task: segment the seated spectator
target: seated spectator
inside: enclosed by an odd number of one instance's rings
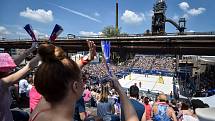
[[[183,102],[182,104],[180,113],[178,118],[179,120],[180,121],[198,121],[197,115],[196,117],[190,109],[189,110],[189,105],[188,104]]]
[[[139,90],[138,88],[135,84],[131,86],[129,90],[130,94],[130,99],[129,99],[135,110],[138,116],[138,119],[142,121],[145,121],[146,119],[146,115],[144,105],[138,101],[139,94]],[[124,109],[122,106],[121,115],[121,121],[124,121],[125,120],[124,115],[124,113],[123,112],[128,109]]]
[[[104,120],[107,121],[111,121],[111,120],[113,121],[113,117],[114,118],[117,116],[113,114],[115,113],[114,111],[114,107],[112,103],[110,102],[108,102],[108,88],[107,86],[103,86],[102,84],[102,90],[100,96],[101,94],[100,99],[97,105],[97,116],[98,116]],[[119,121],[119,116],[118,119]]]
[[[84,100],[82,96],[81,97],[76,103],[75,105],[74,120],[75,121],[84,121],[85,120],[87,116],[85,108]]]
[[[167,99],[166,95],[162,94],[161,93],[158,97],[158,99],[157,103],[153,105],[153,121],[169,121],[174,120],[172,121],[177,121],[177,120],[174,110],[166,103]]]
[[[176,99],[172,99],[174,100],[171,100],[171,105],[170,105],[173,109],[175,112],[177,118],[179,110],[178,107],[176,106],[177,102]]]
[[[91,92],[89,86],[86,86],[86,87],[83,93],[84,102],[86,103],[90,103],[89,102],[91,98]]]

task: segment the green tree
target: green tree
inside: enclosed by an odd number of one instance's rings
[[[121,35],[120,34],[121,28],[119,28],[118,33],[115,28],[116,27],[110,26],[106,26],[108,27],[104,27],[104,29],[102,31],[103,35],[107,37],[113,37]]]

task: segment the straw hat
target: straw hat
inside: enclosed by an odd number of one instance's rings
[[[13,60],[11,56],[7,53],[0,53],[0,72],[7,72],[16,67],[16,65]]]

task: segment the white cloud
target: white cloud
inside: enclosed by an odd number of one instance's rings
[[[52,22],[53,20],[53,14],[51,10],[46,11],[43,9],[41,9],[33,10],[28,7],[27,7],[25,11],[20,12],[20,16],[25,17],[29,19],[44,23]]]
[[[145,21],[145,15],[143,13],[137,14],[134,12],[129,10],[125,10],[125,11],[121,17],[121,20],[126,23],[129,24],[138,24],[142,22],[144,19]]]
[[[11,34],[11,32],[7,30],[8,29],[3,26],[0,26],[0,35],[6,35]]]
[[[82,36],[90,36],[101,35],[103,33],[101,32],[95,33],[93,32],[81,31],[78,33]]]
[[[182,10],[186,10],[185,11],[189,9],[190,6],[189,5],[187,2],[183,2],[179,4],[179,6]]]
[[[197,9],[194,8],[189,10],[188,13],[193,16],[197,16],[197,15],[201,14],[207,10],[205,8],[201,8],[201,7]]]
[[[97,11],[96,13],[95,11],[94,16],[99,17],[100,15]]]
[[[196,32],[193,30],[188,30],[190,31],[186,31],[189,32]]]
[[[183,10],[184,10],[185,13],[183,14],[185,15],[181,16],[187,19],[188,19],[192,16],[196,16],[200,14],[201,14],[206,11],[206,9],[201,7],[196,9],[197,8],[190,8],[190,6],[187,2],[183,2],[179,4],[179,7]]]

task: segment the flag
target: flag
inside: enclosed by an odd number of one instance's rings
[[[109,76],[113,76],[112,75],[111,69],[110,71],[108,64],[110,63],[110,41],[101,41],[101,44],[103,55],[105,62],[106,68],[109,74]]]
[[[49,42],[54,42],[57,37],[62,33],[63,29],[60,25],[56,24],[53,30],[51,36],[50,34]]]
[[[102,50],[104,55],[104,57],[107,63],[110,63],[110,41],[101,41]]]
[[[34,42],[37,41],[36,37],[34,33],[31,25],[29,24],[27,24],[24,28],[31,37]]]

